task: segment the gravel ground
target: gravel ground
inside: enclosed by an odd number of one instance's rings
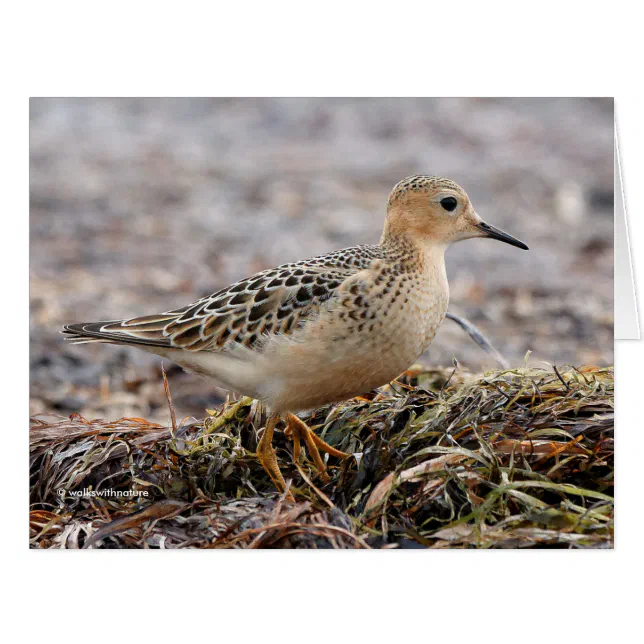
[[[57,331],[64,322],[111,319],[166,310],[189,302],[256,271],[346,246],[379,241],[388,190],[410,173],[439,174],[455,180],[465,187],[480,215],[529,244],[530,253],[488,240],[468,240],[449,249],[447,260],[451,291],[450,311],[474,321],[512,364],[521,364],[528,349],[534,359],[557,363],[610,365],[613,358],[613,99],[32,99],[31,110],[31,410],[113,418],[127,414],[166,419],[159,358],[125,347],[65,345]],[[432,365],[449,365],[454,355],[465,368],[475,372],[495,365],[454,323],[446,320],[422,362]],[[178,415],[199,415],[222,398],[206,381],[171,368],[171,384]]]

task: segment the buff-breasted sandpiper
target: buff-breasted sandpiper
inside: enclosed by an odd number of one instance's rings
[[[340,458],[349,456],[325,443],[293,413],[354,397],[390,382],[411,365],[430,344],[447,311],[449,295],[444,256],[449,243],[476,237],[490,237],[527,250],[527,245],[481,220],[463,189],[453,181],[436,176],[411,176],[398,183],[390,193],[383,234],[378,245],[356,246],[257,273],[192,304],[160,314],[123,320],[66,325],[63,331],[75,342],[102,342],[132,345],[172,360],[185,369],[207,377],[221,387],[260,400],[271,411],[257,450],[258,459],[280,490],[286,487],[271,442],[279,418],[284,416],[294,441],[294,458],[303,439],[319,469],[325,470],[318,449]]]

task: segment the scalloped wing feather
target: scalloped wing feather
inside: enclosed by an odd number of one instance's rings
[[[381,257],[381,249],[376,246],[357,246],[326,255],[260,272],[187,306],[157,315],[149,315],[126,320],[68,325],[63,330],[73,342],[107,342],[166,348],[177,348],[193,351],[207,350],[218,351],[235,344],[259,349],[267,336],[278,334],[288,335],[317,313],[324,302],[330,299],[343,282]]]

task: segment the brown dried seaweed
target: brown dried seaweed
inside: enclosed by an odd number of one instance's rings
[[[246,398],[228,402],[200,422],[183,422],[174,429],[131,417],[109,422],[72,417],[31,419],[31,546],[38,548],[201,548],[546,547],[613,547],[613,369],[588,366],[580,368],[525,368],[491,372],[477,378],[457,371],[411,369],[401,380],[370,395],[319,409],[304,418],[327,442],[354,456],[343,462],[328,460],[329,482],[323,483],[308,460],[292,464],[292,444],[278,431],[274,445],[296,503],[287,501],[275,489],[253,453],[266,416],[260,405]]]

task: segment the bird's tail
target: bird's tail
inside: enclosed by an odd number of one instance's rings
[[[170,337],[163,332],[167,326],[176,319],[177,315],[164,314],[157,316],[148,316],[124,320],[83,323],[64,325],[62,332],[66,339],[74,344],[95,343],[109,343],[116,344],[137,345],[142,348],[149,347],[172,348]]]

